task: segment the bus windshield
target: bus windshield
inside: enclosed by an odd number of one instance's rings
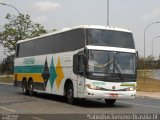
[[[103,46],[118,47],[124,48],[128,48],[135,49],[134,41],[133,38],[132,33],[128,32],[117,31],[109,30],[93,29],[87,29],[87,43],[88,45]]]
[[[109,77],[109,79],[122,79],[123,76],[123,79],[127,79],[128,76],[128,79],[133,79],[135,78],[136,64],[136,55],[132,53],[115,52],[107,51],[103,51],[89,50],[88,68],[88,73],[93,77]],[[120,75],[122,76],[119,76]]]

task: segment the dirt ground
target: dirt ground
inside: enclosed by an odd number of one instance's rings
[[[153,92],[160,92],[160,80],[157,80],[149,78],[143,79],[145,78],[137,78],[137,91]]]
[[[0,76],[0,82],[9,83],[13,83],[13,75],[2,75],[4,76]]]
[[[144,79],[144,71],[139,71],[137,73],[137,91],[152,92],[160,92],[160,80],[158,80],[150,78],[151,75],[152,77],[152,71],[148,70],[149,71],[145,71],[146,72],[145,77]]]

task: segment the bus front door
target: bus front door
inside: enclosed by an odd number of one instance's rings
[[[78,97],[83,97],[84,93],[85,80],[84,73],[84,67],[85,69],[84,64],[83,56],[80,55],[79,58],[79,63],[78,61],[79,65],[78,64],[79,68],[79,74],[77,78],[78,80]]]

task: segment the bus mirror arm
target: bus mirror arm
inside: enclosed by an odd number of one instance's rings
[[[137,50],[136,53],[136,66],[138,70],[138,65],[139,55]]]
[[[83,56],[83,63],[86,68],[87,65],[87,58],[85,54]]]
[[[138,52],[139,51],[136,51],[136,55],[137,59],[139,55]]]
[[[137,50],[136,53],[136,58],[138,64],[138,61],[139,55]]]

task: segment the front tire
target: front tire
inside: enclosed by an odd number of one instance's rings
[[[105,99],[105,102],[107,106],[113,106],[115,104],[116,100],[117,99]]]
[[[28,93],[31,97],[32,96],[34,92],[33,89],[33,82],[31,81],[29,81],[28,86]]]
[[[69,84],[67,88],[66,93],[67,102],[70,104],[74,104],[74,92],[73,85],[71,84]]]

